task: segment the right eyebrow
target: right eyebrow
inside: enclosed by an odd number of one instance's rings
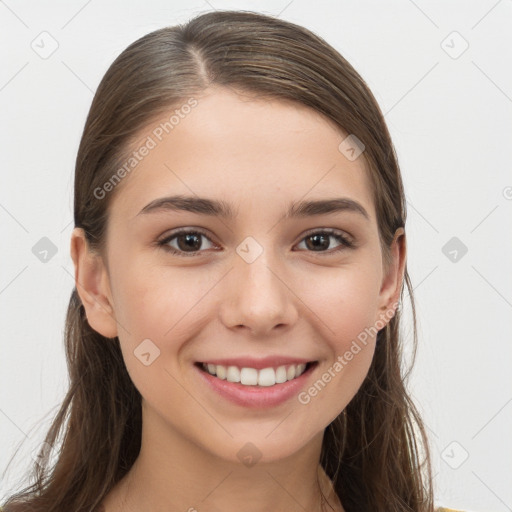
[[[234,219],[237,213],[229,204],[223,201],[191,196],[186,196],[179,195],[155,199],[145,206],[137,215],[165,211],[186,211],[199,214]]]

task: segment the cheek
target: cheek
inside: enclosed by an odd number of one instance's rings
[[[310,309],[309,318],[318,317],[315,326],[316,334],[328,348],[325,359],[317,371],[316,379],[309,388],[305,389],[298,398],[299,403],[305,406],[313,416],[321,417],[326,425],[333,420],[346,406],[358,391],[367,374],[373,358],[377,331],[374,324],[375,315],[377,310],[380,274],[375,270],[375,265],[362,264],[358,267],[354,266],[335,269],[331,269],[317,280],[315,286],[308,285],[305,296],[309,297],[307,304]]]
[[[126,367],[132,381],[142,396],[150,403],[161,401],[157,409],[164,410],[172,405],[167,400],[172,397],[172,403],[185,403],[182,389],[172,377],[175,373],[178,353],[190,327],[190,321],[198,314],[192,309],[197,300],[193,301],[192,293],[184,293],[184,290],[200,291],[184,279],[183,274],[156,267],[151,268],[139,262],[120,269],[114,298],[116,317],[119,323],[118,335]]]
[[[122,348],[128,370],[136,372],[140,370],[140,361],[136,358],[142,343],[146,343],[152,357],[154,353],[158,355],[158,365],[164,366],[172,371],[179,362],[178,356],[184,342],[192,337],[206,321],[207,314],[206,308],[208,301],[204,299],[218,280],[217,276],[200,272],[192,268],[173,269],[148,265],[138,261],[131,264],[125,261],[124,268],[118,269],[114,298],[116,318],[119,324],[118,330]]]
[[[304,296],[308,298],[306,302],[311,311],[317,315],[319,319],[316,324],[322,327],[322,336],[336,354],[342,354],[350,347],[350,342],[367,329],[372,327],[378,307],[379,277],[375,262],[368,262],[362,261],[357,264],[338,268],[332,268],[321,274],[317,274],[315,279],[305,279],[303,283],[309,283],[303,292]]]

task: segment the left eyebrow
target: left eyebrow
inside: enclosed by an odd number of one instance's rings
[[[309,216],[323,215],[340,212],[350,212],[359,214],[369,221],[370,219],[369,215],[365,208],[360,203],[348,198],[335,198],[331,199],[306,201],[291,204],[284,218],[304,217]]]
[[[234,219],[238,212],[227,202],[220,200],[215,200],[193,196],[182,196],[178,195],[155,199],[145,206],[137,215],[146,214],[153,212],[170,211],[186,211],[199,214],[211,216],[216,216],[228,219]],[[283,217],[284,219],[323,215],[340,212],[349,212],[356,213],[363,216],[366,220],[370,220],[369,214],[361,204],[349,198],[334,198],[328,199],[305,201],[290,204],[287,211]]]

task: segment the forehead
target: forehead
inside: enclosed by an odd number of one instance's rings
[[[246,206],[259,210],[294,200],[339,197],[349,197],[361,203],[373,219],[374,213],[369,179],[363,157],[351,161],[339,150],[339,145],[348,135],[328,119],[308,107],[289,101],[263,99],[221,88],[216,88],[194,98],[192,109],[176,106],[141,129],[127,156],[133,156],[133,152],[138,152],[137,163],[124,177],[111,207],[112,214],[126,219],[133,218],[146,204],[159,197],[179,194],[215,197],[238,206],[237,211],[243,215]]]

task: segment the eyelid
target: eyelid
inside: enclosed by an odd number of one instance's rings
[[[300,235],[301,237],[299,241],[302,241],[302,239],[313,234],[319,233],[323,233],[337,236],[341,236],[351,243],[355,245],[356,241],[354,237],[347,232],[343,230],[335,228],[313,228]]]
[[[178,235],[182,234],[195,233],[201,234],[208,238],[208,239],[212,240],[212,236],[205,229],[193,226],[186,226],[188,227],[177,228],[169,233],[168,232],[157,239],[157,243],[162,243],[167,241],[173,238]]]

